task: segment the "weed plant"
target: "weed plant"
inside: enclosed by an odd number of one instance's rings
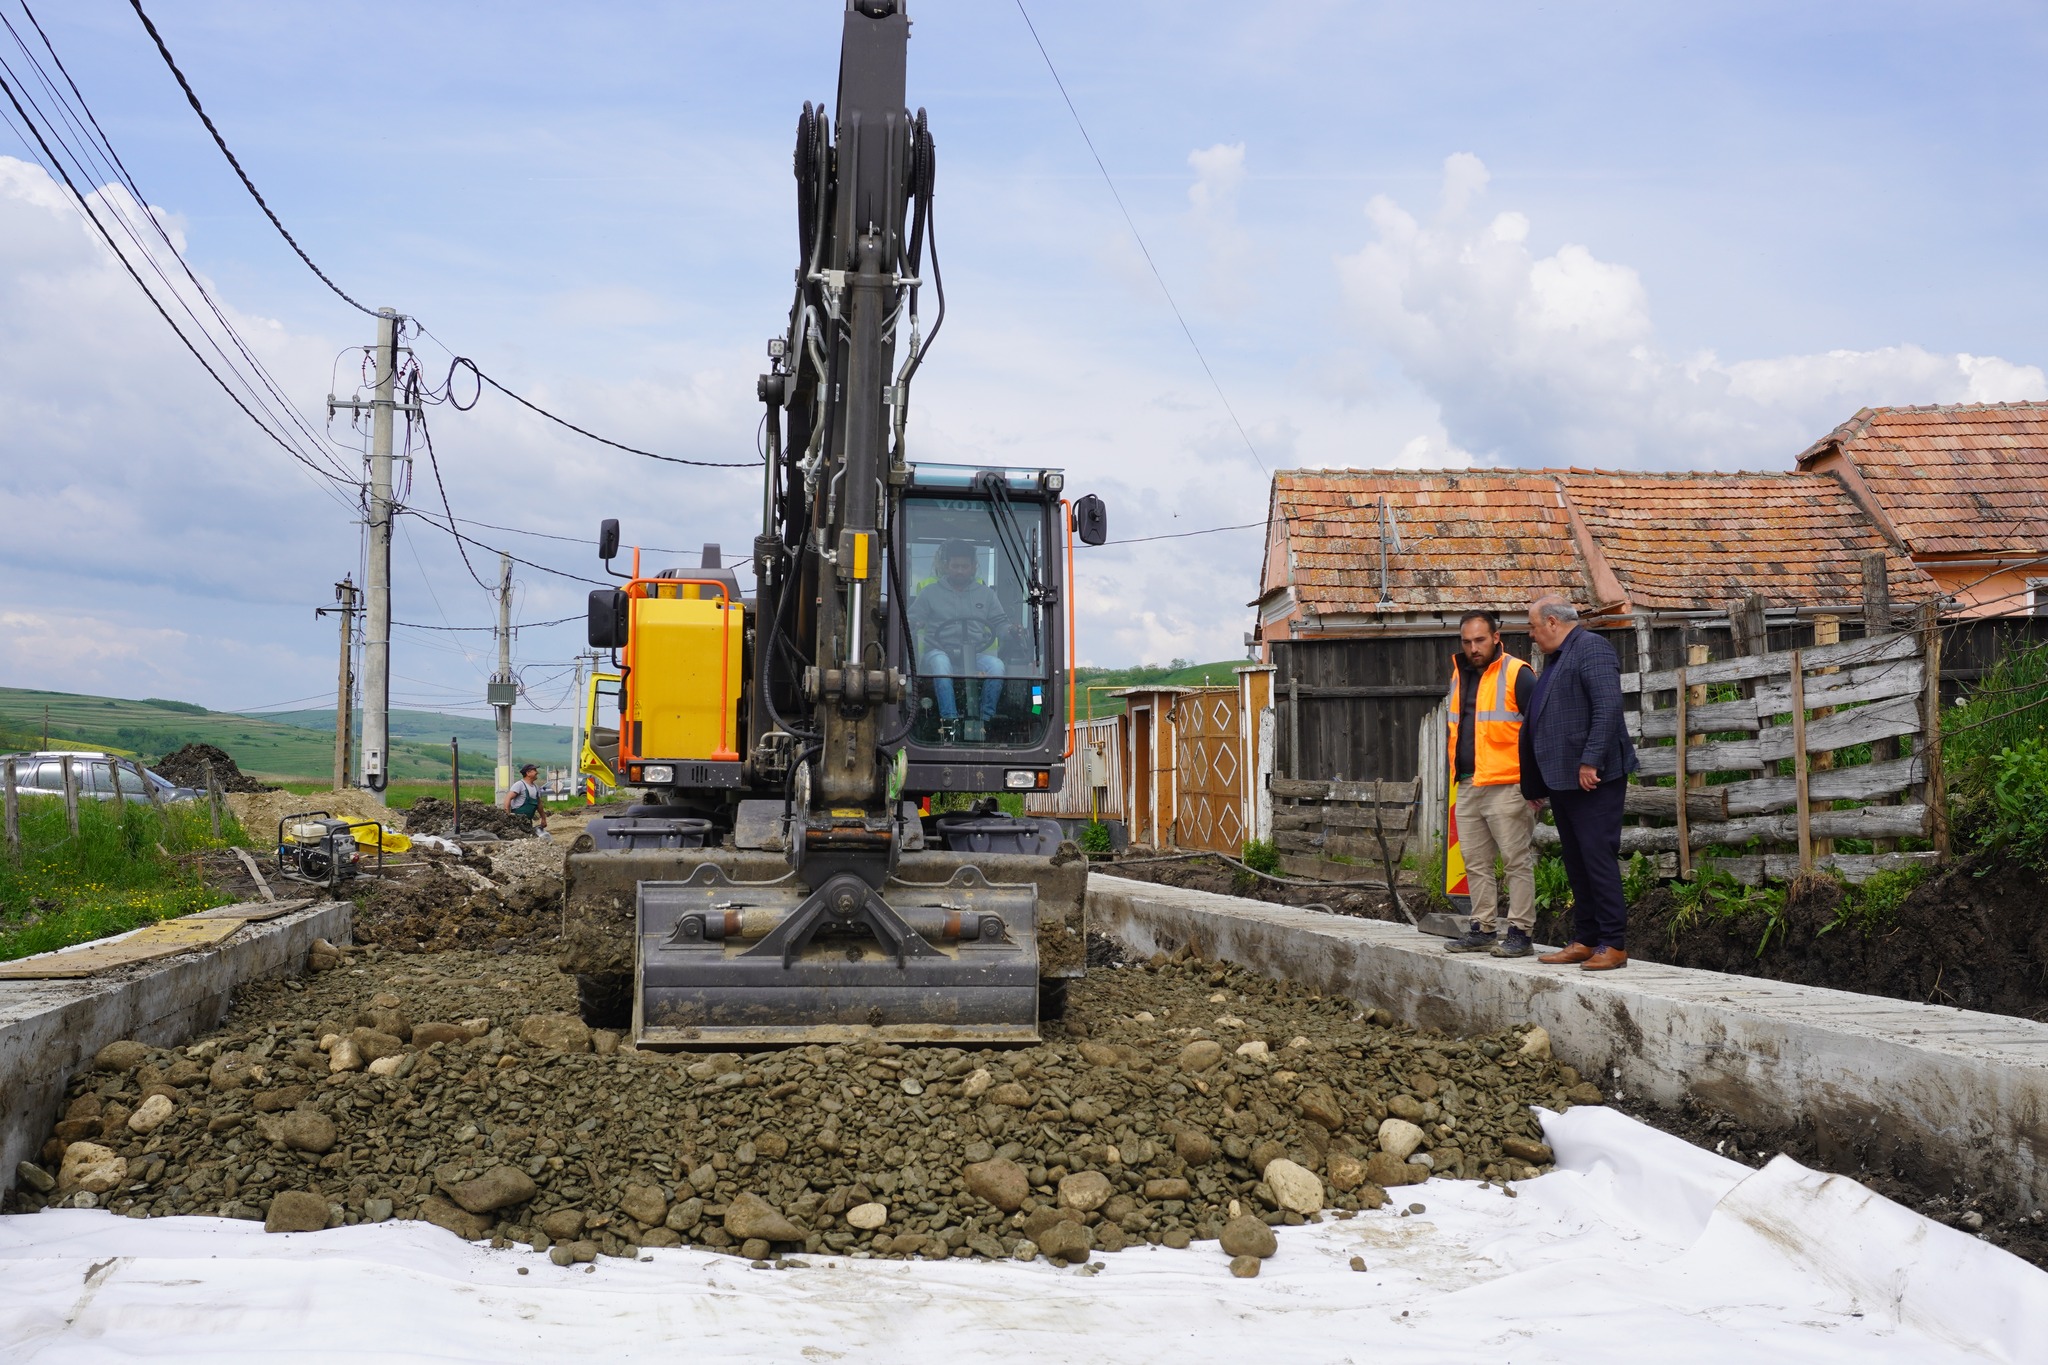
[[[1976,848],[2002,850],[2014,863],[2048,872],[2048,642],[2003,655],[1964,703],[1945,710],[1942,721],[1943,761],[1949,790],[1952,827]]]
[[[21,856],[17,859],[0,850],[0,961],[89,941],[227,902],[231,897],[205,886],[188,855],[247,841],[238,823],[224,807],[221,839],[212,837],[208,809],[203,803],[173,803],[159,808],[140,803],[88,800],[79,802],[79,834],[70,834],[62,802],[54,797],[22,796],[20,803]]]

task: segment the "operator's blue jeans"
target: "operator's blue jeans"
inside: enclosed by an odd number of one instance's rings
[[[926,652],[920,664],[921,671],[933,679],[933,688],[941,718],[945,720],[956,720],[959,716],[951,658],[945,652],[934,650]],[[984,723],[993,720],[1001,700],[1001,682],[985,682],[981,685],[980,718]],[[1002,679],[1005,674],[1005,666],[1000,656],[983,652],[975,657],[976,672],[984,679]]]

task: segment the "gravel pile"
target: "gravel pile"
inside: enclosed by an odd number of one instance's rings
[[[168,754],[149,766],[154,771],[173,783],[202,791],[206,791],[206,770],[209,763],[216,784],[223,793],[266,793],[278,790],[244,774],[226,751],[207,743],[190,743]]]
[[[115,1043],[70,1085],[68,1111],[22,1184],[27,1204],[97,1205],[136,1217],[219,1213],[295,1230],[401,1217],[544,1249],[560,1264],[686,1242],[761,1258],[790,1252],[1081,1259],[1138,1244],[1217,1239],[1243,1275],[1271,1250],[1270,1226],[1382,1206],[1389,1189],[1439,1177],[1521,1180],[1551,1161],[1527,1106],[1601,1102],[1598,1090],[1552,1059],[1540,1028],[1459,1041],[1390,1027],[1386,1013],[1197,960],[1104,966],[1073,986],[1068,1020],[1045,1045],[1008,1051],[837,1045],[738,1055],[640,1053],[573,1017],[573,985],[540,954],[403,956],[370,948],[308,980],[265,983],[241,993],[229,1025],[184,1050]]]
[[[481,831],[491,833],[504,840],[532,839],[535,835],[531,818],[518,816],[490,803],[487,794],[485,799],[475,801],[465,798],[461,810],[461,834],[454,834],[454,808],[451,802],[435,797],[423,797],[415,801],[404,815],[405,832],[458,838]]]

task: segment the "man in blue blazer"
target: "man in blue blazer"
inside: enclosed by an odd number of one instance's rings
[[[1539,958],[1548,965],[1579,965],[1590,972],[1626,966],[1626,909],[1618,861],[1627,776],[1639,766],[1624,723],[1618,656],[1610,645],[1580,625],[1578,612],[1561,596],[1547,595],[1531,604],[1528,615],[1531,637],[1544,654],[1544,665],[1533,690],[1521,738],[1525,750],[1521,767],[1525,797],[1550,800],[1574,902],[1575,940],[1562,950]]]

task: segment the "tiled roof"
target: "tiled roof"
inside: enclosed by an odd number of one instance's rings
[[[1275,536],[1261,593],[1291,585],[1297,601],[1315,614],[1429,612],[1516,608],[1544,592],[1560,591],[1582,609],[1717,610],[1754,590],[1773,607],[1855,603],[1861,596],[1861,553],[1887,550],[1893,600],[1912,602],[1933,594],[1933,581],[1895,550],[1835,476],[1806,473],[1647,473],[1586,470],[1493,470],[1417,472],[1284,470],[1272,480]],[[1399,547],[1388,538],[1386,603],[1380,600],[1380,498],[1385,497],[1399,533]]]
[[[1877,508],[1913,553],[1923,555],[2048,551],[2048,402],[1864,409],[1798,457],[1802,469],[1824,464],[1835,450],[1853,466]]]
[[[1277,472],[1272,482],[1273,515],[1284,520],[1285,549],[1291,552],[1293,573],[1283,558],[1269,568],[1264,590],[1291,584],[1299,601],[1315,613],[1453,612],[1525,602],[1545,591],[1561,591],[1582,606],[1591,605],[1586,568],[1580,557],[1556,480],[1546,475],[1513,469],[1419,473],[1379,470],[1298,470]],[[1379,502],[1386,497],[1401,549],[1388,545],[1388,604],[1381,604]]]
[[[1637,610],[1693,610],[1717,607],[1756,591],[1773,607],[1858,602],[1861,594],[1861,554],[1886,549],[1893,599],[1910,602],[1932,594],[1934,584],[1891,546],[1835,477],[1813,474],[1691,472],[1668,474],[1574,470],[1558,471],[1559,482]]]

